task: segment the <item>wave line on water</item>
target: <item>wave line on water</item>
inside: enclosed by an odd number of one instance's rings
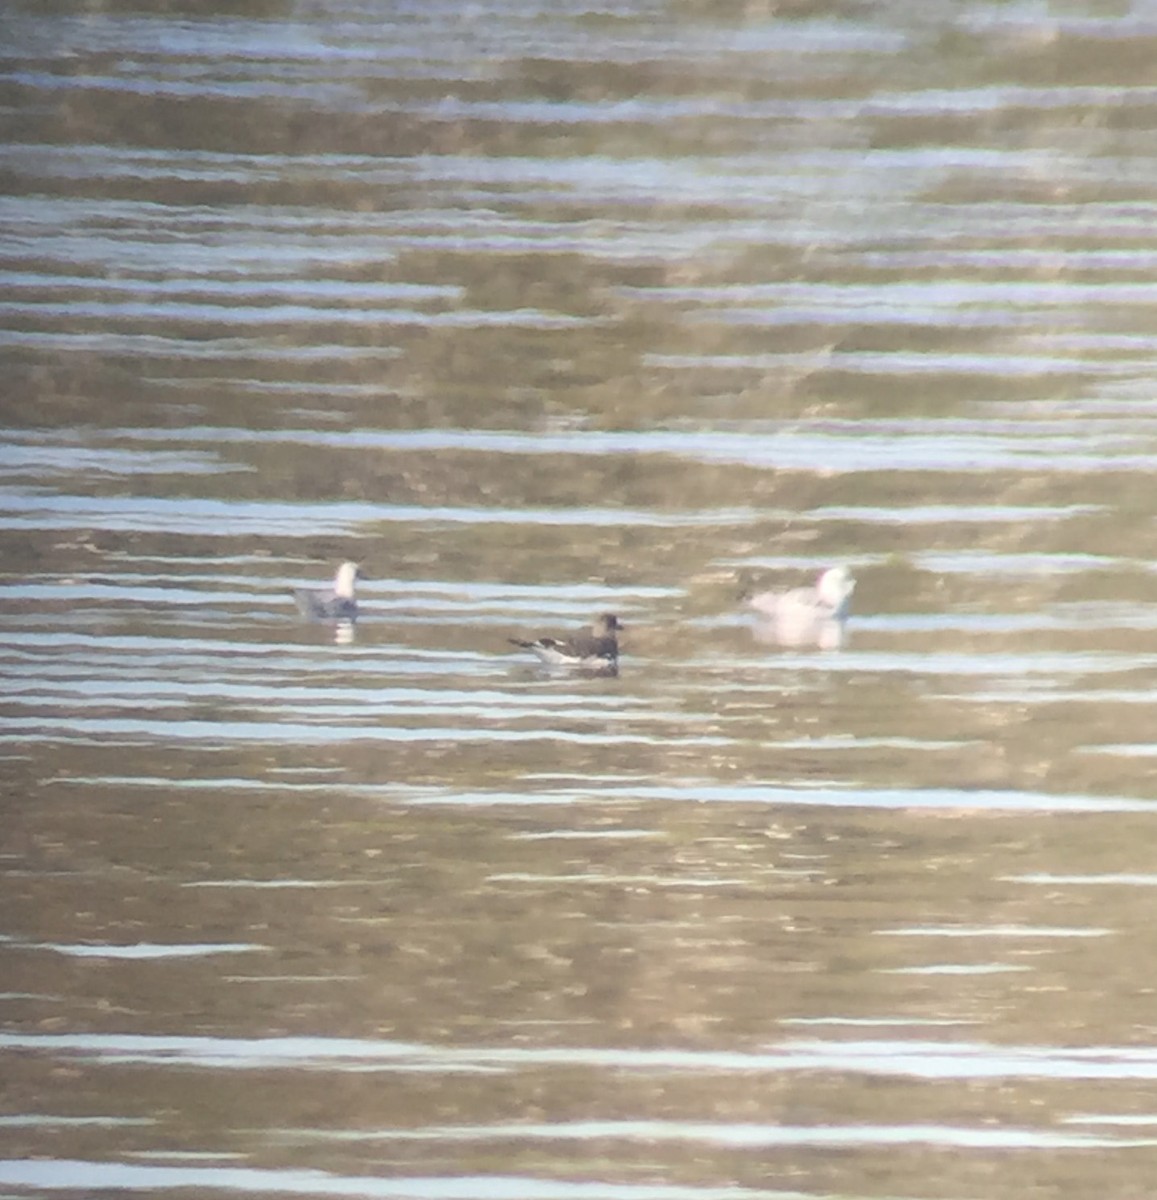
[[[985,1128],[934,1124],[906,1125],[840,1124],[802,1125],[646,1120],[593,1120],[550,1123],[528,1123],[337,1131],[298,1130],[282,1131],[283,1135],[314,1142],[415,1141],[460,1142],[498,1142],[518,1140],[686,1142],[743,1149],[830,1146],[863,1148],[909,1146],[950,1149],[1077,1149],[1157,1146],[1157,1137],[1120,1137],[1020,1127]]]
[[[84,1191],[153,1191],[157,1193],[197,1188],[203,1194],[220,1191],[284,1195],[364,1197],[368,1200],[509,1200],[808,1200],[802,1194],[734,1186],[643,1184],[610,1181],[578,1182],[528,1176],[491,1175],[405,1176],[391,1173],[390,1177],[345,1176],[314,1169],[268,1169],[218,1164],[207,1166],[187,1162],[178,1166],[67,1159],[0,1159],[0,1184],[12,1187],[73,1191],[83,1182]],[[234,1156],[222,1153],[213,1157],[228,1159]]]
[[[320,1068],[337,1071],[413,1071],[443,1073],[506,1073],[550,1067],[578,1067],[649,1074],[818,1072],[943,1080],[1021,1079],[1157,1081],[1157,1047],[1120,1045],[1065,1046],[910,1040],[845,1041],[795,1040],[751,1050],[693,1050],[677,1048],[445,1046],[366,1039],[299,1036],[239,1039],[186,1036],[95,1034],[37,1034],[0,1032],[0,1051],[26,1051],[109,1064],[131,1063],[245,1070]]]

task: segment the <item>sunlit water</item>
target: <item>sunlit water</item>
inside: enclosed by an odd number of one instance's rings
[[[1157,22],[1121,6],[427,5],[201,5],[188,11],[29,1],[4,14],[0,279],[5,397],[0,482],[3,829],[0,864],[0,1184],[13,1194],[122,1192],[551,1200],[754,1200],[765,1197],[1144,1197],[1157,1168],[1157,1040],[1148,949],[1152,939],[1157,613],[1152,483],[1157,457],[1153,319]],[[843,649],[770,646],[740,599],[753,588],[801,586],[837,562],[859,580]],[[507,639],[577,629],[604,611],[626,622],[619,674],[547,673]],[[325,584],[345,558],[364,565],[356,628],[301,623],[290,590]]]

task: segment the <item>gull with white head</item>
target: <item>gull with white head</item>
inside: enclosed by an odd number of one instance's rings
[[[293,592],[295,602],[301,615],[312,621],[355,621],[358,609],[355,593],[356,581],[359,575],[359,565],[353,562],[344,562],[337,569],[332,589],[296,588]]]
[[[759,640],[786,646],[815,645],[823,649],[837,649],[843,644],[855,581],[848,566],[838,566],[822,571],[814,586],[781,591],[767,591],[748,597],[747,604],[758,616],[755,634]]]

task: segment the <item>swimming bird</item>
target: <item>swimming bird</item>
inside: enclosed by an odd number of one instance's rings
[[[614,614],[602,614],[593,621],[590,632],[582,631],[568,638],[541,637],[533,640],[508,639],[512,644],[531,651],[544,663],[551,665],[580,667],[590,670],[612,671],[617,669],[618,651],[617,632],[625,627]]]
[[[359,565],[353,562],[343,562],[337,570],[332,590],[302,588],[294,589],[293,593],[296,604],[302,616],[315,621],[355,621],[358,609],[355,597],[355,584],[359,574]]]
[[[759,616],[756,635],[759,639],[787,646],[814,644],[824,649],[836,649],[842,644],[856,582],[847,566],[839,566],[822,571],[814,586],[797,588],[785,591],[767,591],[749,597],[747,603]]]

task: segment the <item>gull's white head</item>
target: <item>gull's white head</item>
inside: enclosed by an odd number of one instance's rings
[[[335,576],[334,591],[335,596],[344,599],[353,599],[355,592],[355,585],[359,570],[358,564],[353,562],[344,562],[338,569]]]
[[[848,567],[840,566],[824,570],[816,584],[818,598],[825,605],[837,610],[847,602],[855,589],[855,581]]]

